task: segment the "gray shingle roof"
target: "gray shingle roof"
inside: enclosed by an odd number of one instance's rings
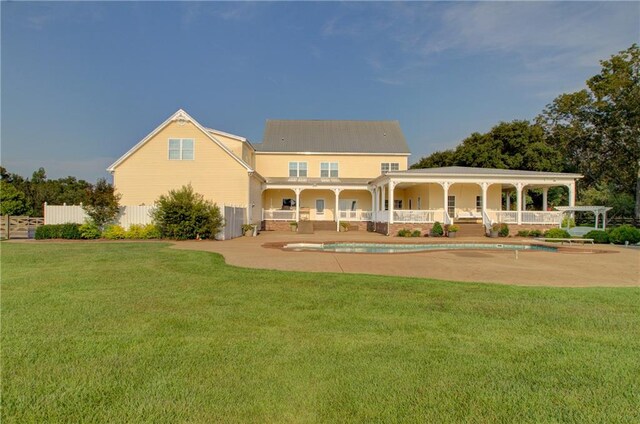
[[[337,120],[267,120],[262,144],[255,145],[256,150],[264,152],[311,152],[344,153],[394,153],[409,154],[410,152],[398,121],[359,121]]]
[[[482,176],[489,175],[512,176],[531,176],[564,177],[568,177],[572,176],[577,177],[581,177],[581,175],[577,174],[554,172],[547,172],[520,170],[499,169],[491,168],[468,167],[456,166],[449,167],[430,168],[416,169],[412,169],[405,171],[394,172],[391,174],[422,174],[426,175],[430,174],[439,175],[446,175],[473,176],[477,175]]]

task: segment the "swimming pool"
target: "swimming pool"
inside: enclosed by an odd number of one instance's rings
[[[403,244],[379,243],[289,243],[284,246],[284,249],[294,251],[314,251],[344,253],[398,253],[417,252],[437,250],[479,250],[518,251],[525,250],[555,252],[557,251],[557,247],[537,245],[473,243],[457,243]]]

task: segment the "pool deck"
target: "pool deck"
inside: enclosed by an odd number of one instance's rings
[[[354,242],[381,243],[464,243],[541,244],[533,240],[515,237],[495,239],[481,237],[463,238],[406,238],[390,237],[368,232],[351,232],[341,233],[328,231],[311,234],[299,234],[292,232],[262,232],[256,237],[243,237],[227,241],[192,241],[176,242],[174,248],[181,249],[210,251],[222,254],[228,264],[251,268],[314,272],[337,272],[430,278],[453,281],[498,283],[528,286],[591,287],[603,286],[614,287],[640,287],[640,248],[605,245],[563,247],[560,252],[528,251],[519,251],[517,255],[512,251],[493,251],[471,250],[417,252],[396,254],[337,253],[330,252],[284,251],[279,247],[289,242],[299,243]]]

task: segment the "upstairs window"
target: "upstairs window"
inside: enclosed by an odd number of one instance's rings
[[[392,171],[399,171],[399,163],[381,163],[381,173],[386,173]]]
[[[292,178],[301,177],[307,177],[307,162],[289,162],[289,177],[294,177]]]
[[[168,152],[168,156],[169,160],[194,160],[194,139],[169,139]]]
[[[320,177],[323,178],[338,178],[339,173],[338,168],[338,162],[321,162],[320,165]]]

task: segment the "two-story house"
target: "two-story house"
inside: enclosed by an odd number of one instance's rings
[[[428,229],[435,221],[446,223],[469,220],[487,225],[502,222],[524,227],[535,225],[558,226],[562,212],[547,210],[547,189],[554,186],[566,186],[570,207],[575,203],[575,183],[582,175],[560,173],[457,167],[408,170],[410,152],[398,121],[271,120],[267,121],[262,142],[253,144],[243,137],[205,127],[180,109],[108,168],[112,174],[123,205],[153,204],[160,195],[190,183],[195,191],[218,204],[246,207],[246,220],[269,230],[288,230],[290,221],[311,220],[320,228],[339,229],[339,222],[349,221],[353,225],[388,234],[408,224]],[[541,211],[526,209],[526,190],[534,188],[543,190],[543,206]]]

